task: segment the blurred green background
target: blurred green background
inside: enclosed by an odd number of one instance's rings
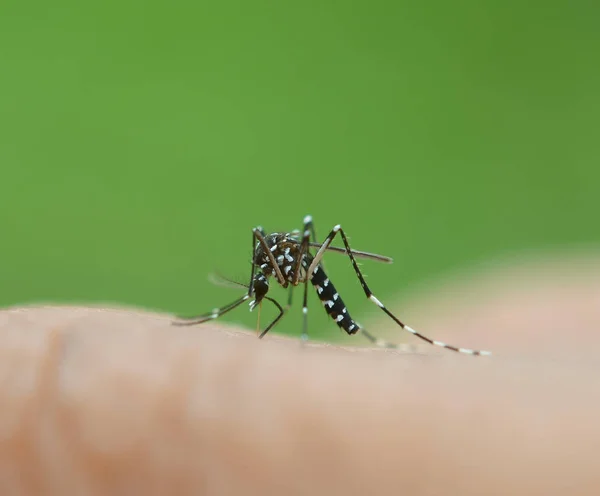
[[[239,292],[212,286],[206,277],[214,269],[244,281],[249,271],[251,228],[259,223],[269,231],[299,228],[304,214],[313,214],[319,235],[341,222],[355,247],[394,256],[394,266],[363,263],[371,284],[382,300],[450,270],[459,270],[506,253],[600,242],[599,213],[600,17],[596,2],[510,1],[415,2],[384,0],[365,2],[184,1],[22,2],[3,0],[0,9],[0,134],[1,306],[34,302],[111,302],[185,314],[202,313],[234,299]],[[327,259],[328,271],[357,319],[371,311],[346,258],[331,254]],[[311,313],[311,333],[334,339],[338,328],[319,310]],[[297,292],[295,310],[277,329],[282,332],[299,333],[301,292]],[[254,327],[256,317],[241,309],[226,320]]]

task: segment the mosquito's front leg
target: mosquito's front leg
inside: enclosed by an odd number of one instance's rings
[[[253,233],[259,241],[268,257],[280,285],[287,288],[288,282],[284,277],[271,250],[277,249],[277,244],[270,248],[267,243],[264,236],[259,228],[254,228]]]

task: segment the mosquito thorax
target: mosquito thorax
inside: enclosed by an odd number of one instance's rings
[[[291,281],[297,265],[300,248],[300,243],[297,238],[293,233],[273,233],[265,236],[265,241],[267,246],[284,278]],[[267,277],[276,276],[276,272],[271,259],[261,243],[257,243],[255,250],[254,264],[260,268],[263,274]]]

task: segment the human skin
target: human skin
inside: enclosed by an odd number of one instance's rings
[[[269,335],[259,342],[254,333],[210,323],[195,327],[172,327],[170,316],[131,309],[47,306],[14,308],[0,311],[0,435],[0,494],[149,494],[465,494],[597,494],[600,490],[600,384],[597,351],[600,340],[600,271],[552,262],[543,271],[545,278],[519,269],[510,278],[493,274],[483,283],[468,280],[414,302],[411,325],[454,344],[492,349],[492,357],[470,357],[424,345],[415,352],[397,352],[313,344],[301,347],[298,340]],[[401,333],[384,319],[376,321],[387,338]]]

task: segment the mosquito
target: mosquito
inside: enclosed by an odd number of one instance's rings
[[[196,325],[219,318],[249,300],[250,312],[267,299],[276,306],[279,312],[276,318],[258,335],[262,339],[281,319],[291,305],[293,289],[300,284],[304,284],[303,299],[303,321],[302,340],[308,339],[308,282],[312,284],[328,315],[349,335],[363,334],[374,346],[397,350],[400,346],[375,337],[360,324],[352,318],[339,294],[325,272],[322,262],[325,252],[329,251],[345,254],[349,257],[357,277],[367,298],[377,306],[404,330],[429,343],[452,351],[475,356],[490,355],[491,352],[458,347],[430,338],[406,325],[387,308],[375,295],[368,286],[356,261],[356,257],[387,263],[394,261],[389,257],[350,248],[346,234],[340,225],[335,225],[322,243],[317,242],[312,217],[308,214],[304,219],[304,232],[296,231],[285,233],[278,232],[267,234],[261,226],[252,229],[252,258],[250,280],[248,284],[234,283],[247,289],[246,294],[228,305],[215,309],[209,313],[193,317],[181,317],[172,324],[180,326]],[[288,303],[285,308],[278,302],[267,295],[271,277],[283,288],[289,288]],[[330,245],[339,233],[345,248],[340,248]],[[315,254],[311,254],[311,248],[318,248]]]

